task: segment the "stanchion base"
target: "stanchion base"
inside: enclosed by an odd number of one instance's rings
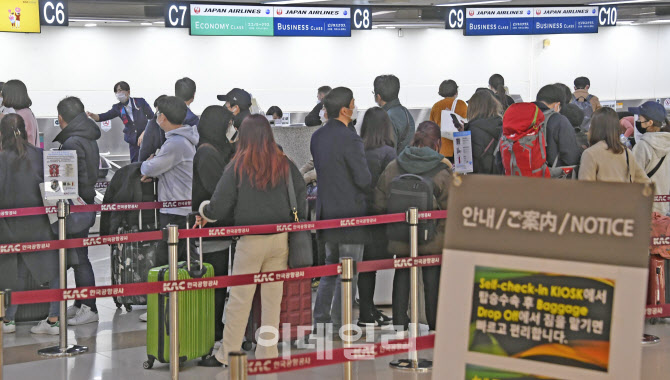
[[[392,362],[388,365],[393,369],[403,371],[412,372],[425,373],[431,371],[433,366],[433,362],[429,360],[419,358],[417,362],[417,366],[414,366],[412,361],[408,359],[402,359]]]
[[[648,334],[643,334],[642,341],[641,340],[642,345],[648,345],[660,343],[660,338],[656,336]]]
[[[88,352],[88,347],[75,345],[69,345],[66,349],[62,349],[58,346],[50,347],[39,350],[38,353],[40,356],[51,357],[51,358],[58,357],[69,357],[74,356]]]

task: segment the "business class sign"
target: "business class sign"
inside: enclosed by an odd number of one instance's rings
[[[318,36],[347,37],[351,36],[351,17],[349,8],[323,8],[301,7],[274,7],[274,36]]]
[[[599,24],[599,7],[593,7],[583,6],[581,7],[554,7],[532,8],[466,8],[465,13],[465,23],[463,27],[466,36],[509,35],[552,34],[587,33],[597,33]]]

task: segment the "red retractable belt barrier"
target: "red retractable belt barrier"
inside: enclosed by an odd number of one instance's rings
[[[670,195],[656,195],[654,198],[654,202],[670,202]]]
[[[405,214],[393,214],[309,222],[262,225],[196,229],[179,231],[179,239],[190,238],[256,235],[305,230],[314,230],[383,224],[401,222],[405,221]],[[0,244],[0,254],[22,253],[31,252],[94,246],[144,241],[162,240],[162,232],[158,231],[145,232],[115,235],[108,235],[97,237],[22,243]],[[420,212],[420,219],[444,219],[447,215],[447,211]]]
[[[58,289],[22,291],[11,293],[11,305],[27,304],[108,297],[117,296],[129,296],[182,291],[207,289],[285,281],[293,281],[308,278],[339,275],[341,271],[341,265],[337,264],[271,272],[213,277],[211,278],[141,283],[119,285]],[[370,272],[378,270],[408,268],[414,266],[435,266],[441,264],[441,255],[412,258],[391,259],[365,262],[358,263],[358,273]]]
[[[74,205],[70,206],[70,213],[92,212],[109,211],[131,211],[170,208],[191,207],[191,200],[182,200],[180,201],[152,202],[126,203],[96,204],[88,205]],[[50,207],[34,207],[11,209],[6,209],[0,210],[0,218],[28,216],[51,214],[57,213],[57,206]]]
[[[248,375],[261,375],[291,371],[331,365],[354,361],[371,360],[381,357],[395,355],[412,351],[419,351],[429,349],[434,347],[435,339],[435,335],[429,335],[410,340],[410,339],[395,340],[387,342],[381,342],[374,344],[366,344],[358,345],[348,348],[340,348],[330,351],[319,351],[296,355],[286,358],[251,360],[247,363],[247,369]]]

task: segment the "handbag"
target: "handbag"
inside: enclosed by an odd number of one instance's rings
[[[290,269],[295,269],[300,268],[311,267],[313,264],[312,239],[310,230],[306,230],[302,231],[297,231],[289,232],[288,240],[289,246],[289,254],[288,265]],[[290,169],[287,182],[289,201],[293,222],[297,223],[301,222],[298,215],[297,206],[297,202],[292,175]]]

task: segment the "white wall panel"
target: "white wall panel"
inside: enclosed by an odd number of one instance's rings
[[[670,43],[670,25],[603,28],[599,34],[583,35],[464,37],[460,31],[432,30],[403,30],[404,36],[399,38],[397,28],[355,32],[351,38],[190,37],[185,29],[115,27],[67,28],[45,27],[40,35],[0,33],[1,45],[18,47],[0,61],[0,76],[3,80],[18,78],[26,82],[34,102],[33,109],[38,116],[53,116],[58,100],[67,95],[80,96],[90,111],[99,112],[106,111],[114,101],[112,85],[123,79],[130,83],[133,95],[144,97],[150,102],[162,93],[172,94],[175,80],[187,75],[197,82],[198,90],[192,109],[199,113],[208,105],[217,103],[215,95],[234,87],[242,87],[253,93],[264,109],[276,104],[288,111],[306,111],[315,104],[316,88],[323,84],[348,86],[353,89],[360,109],[373,105],[372,82],[377,74],[394,73],[401,78],[401,100],[411,107],[429,107],[438,99],[437,88],[443,79],[454,78],[459,84],[461,98],[467,99],[477,87],[486,86],[488,77],[496,71],[505,76],[509,90],[531,101],[541,85],[560,81],[572,86],[573,77],[584,75],[591,77],[594,92],[603,99],[670,96],[670,76],[666,63],[670,61],[670,50],[663,48]],[[547,37],[552,45],[544,50],[541,42]]]

